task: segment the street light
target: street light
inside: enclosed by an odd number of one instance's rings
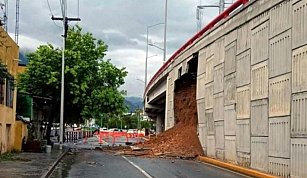
[[[200,10],[202,10],[206,8],[213,8],[211,7],[216,8],[220,8],[220,6],[218,5],[198,5],[196,9],[196,13],[197,25],[197,29],[198,31],[201,30],[202,26],[202,15]]]
[[[145,86],[144,91],[145,91],[147,83],[147,71],[148,57],[149,59],[148,54],[148,39],[149,29],[156,26],[164,24],[165,23],[158,23],[153,25],[147,26],[147,30],[146,43],[146,52],[145,67],[145,80],[144,78],[145,82]]]
[[[136,80],[141,82],[145,84],[146,83],[142,80],[138,78]]]
[[[148,59],[159,55],[156,54],[155,55],[149,56]]]
[[[167,8],[168,2],[169,1],[165,0],[165,17],[164,21],[165,19],[164,24],[164,46],[163,51],[164,49],[163,59],[163,63],[167,62],[166,61],[166,42],[167,28],[167,13],[168,9]]]
[[[147,45],[154,47],[155,47],[163,51],[164,51],[164,49],[154,44],[150,43]]]

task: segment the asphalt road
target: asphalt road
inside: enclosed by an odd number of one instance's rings
[[[226,170],[195,161],[189,160],[150,158],[115,156],[115,155],[98,151],[84,150],[75,155],[66,155],[51,175],[52,178],[62,178],[66,177],[77,178],[145,178],[217,178],[215,177],[224,178],[234,178],[247,177],[242,175]]]

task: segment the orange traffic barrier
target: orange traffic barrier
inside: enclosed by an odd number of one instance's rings
[[[112,132],[100,131],[99,136],[99,143],[101,144],[103,140],[103,139],[110,138],[112,139],[112,144],[115,144],[117,138],[124,137],[126,138],[126,142],[129,142],[129,138],[140,138],[136,140],[138,140],[139,143],[141,140],[140,136],[141,137],[144,137],[144,134],[142,133],[135,133],[119,132],[114,131]]]

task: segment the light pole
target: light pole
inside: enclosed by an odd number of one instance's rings
[[[169,1],[165,0],[165,17],[164,21],[165,19],[164,24],[164,49],[163,47],[164,51],[163,58],[163,63],[165,63],[166,59],[166,42],[167,28],[167,13],[168,9],[167,8],[168,2]]]
[[[220,8],[220,6],[218,5],[198,5],[196,9],[196,18],[198,22],[196,23],[198,23],[197,26],[197,31],[200,31],[202,27],[202,17],[201,10],[205,8],[212,8],[212,7],[216,8]]]
[[[145,67],[145,77],[144,79],[145,83],[145,87],[146,89],[147,81],[147,72],[148,58],[149,58],[148,55],[148,41],[149,29],[156,26],[164,24],[165,23],[158,23],[153,25],[147,26],[147,30],[146,43],[146,52]],[[144,90],[145,92],[145,89]]]
[[[154,47],[155,47],[163,51],[164,51],[164,49],[154,44],[150,43],[147,45]]]

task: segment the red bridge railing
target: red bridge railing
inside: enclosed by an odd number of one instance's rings
[[[169,58],[155,74],[149,82],[146,87],[144,94],[148,91],[149,88],[158,77],[161,74],[165,71],[180,53],[186,49],[195,42],[195,40],[199,39],[203,34],[209,30],[216,24],[223,19],[228,17],[231,12],[232,12],[240,6],[245,4],[250,0],[238,0],[235,2],[229,7],[215,18],[200,31],[189,40],[180,48]]]

